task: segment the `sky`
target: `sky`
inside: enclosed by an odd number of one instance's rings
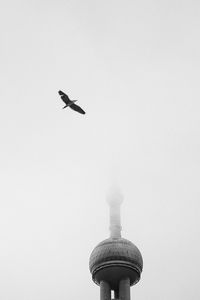
[[[195,0],[152,1],[142,0],[101,0],[73,0],[25,1],[1,0],[0,5],[0,77],[1,81],[0,138],[0,265],[0,300],[14,300],[99,299],[99,288],[92,282],[88,264],[90,253],[97,244],[109,236],[109,213],[106,198],[107,191],[114,184],[119,187],[125,197],[122,207],[122,236],[132,241],[141,251],[145,264],[140,282],[131,289],[132,299],[143,300],[183,300],[200,298],[199,274],[200,266],[200,206],[199,202],[200,156],[200,90],[199,86],[200,68],[200,2]],[[87,112],[85,116],[68,109],[62,110],[63,104],[58,95],[58,90],[63,90]]]

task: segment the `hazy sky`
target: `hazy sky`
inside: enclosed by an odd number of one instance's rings
[[[200,258],[200,206],[199,202],[200,158],[200,1],[114,0],[70,0],[4,1],[0,3],[0,69],[1,83],[0,96],[1,100],[0,119],[0,177],[1,182],[0,197],[0,300],[13,300],[99,299],[99,288],[92,282],[88,267],[89,255],[98,242],[108,237],[108,207],[105,201],[107,190],[116,181],[125,197],[122,207],[122,235],[137,245],[144,257],[144,268],[140,282],[131,289],[132,300],[200,300]],[[69,109],[62,110],[63,105],[57,93],[59,89],[63,90],[73,99],[77,99],[87,115],[81,115]]]

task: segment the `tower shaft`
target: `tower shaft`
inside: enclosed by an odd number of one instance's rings
[[[100,300],[111,300],[111,289],[108,282],[102,280],[100,283]]]
[[[122,300],[130,300],[130,279],[128,278],[124,278],[126,279],[122,279],[119,284],[119,299]]]

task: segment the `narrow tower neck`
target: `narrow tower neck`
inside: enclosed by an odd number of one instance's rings
[[[121,231],[122,229],[121,224],[120,207],[120,206],[122,202],[122,196],[118,194],[119,195],[113,195],[110,197],[109,197],[108,201],[110,209],[110,227],[109,225],[110,233],[110,237],[113,238],[120,238],[121,236]]]

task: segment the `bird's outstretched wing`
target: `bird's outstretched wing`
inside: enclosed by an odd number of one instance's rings
[[[58,92],[61,97],[61,98],[66,105],[70,103],[71,101],[67,95],[63,92],[60,90]]]
[[[73,103],[73,104],[69,106],[70,108],[82,114],[85,114],[85,111],[79,106]]]

